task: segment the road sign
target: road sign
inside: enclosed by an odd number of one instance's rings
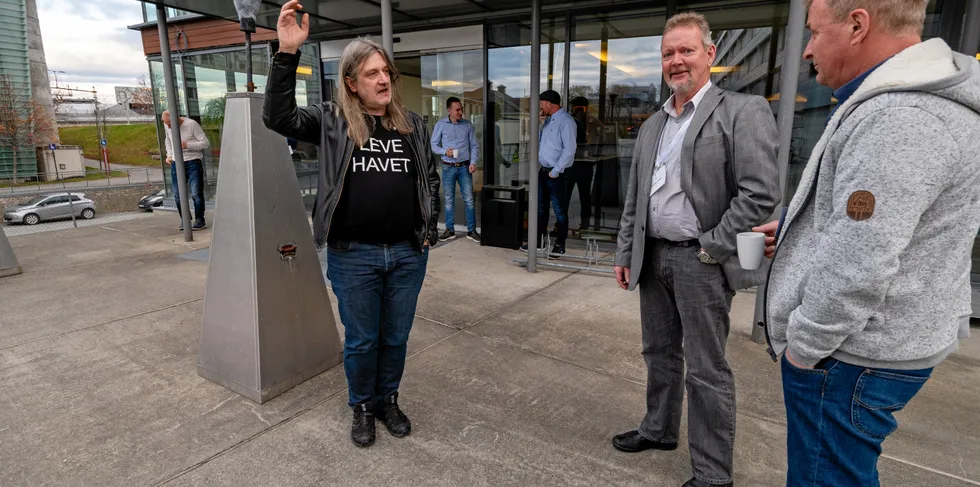
[[[106,139],[102,139],[101,141],[101,145],[102,147],[106,147],[107,145],[107,141]]]
[[[49,150],[56,150],[57,146],[57,145],[53,143],[48,146]]]

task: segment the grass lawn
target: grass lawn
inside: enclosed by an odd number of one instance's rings
[[[87,168],[87,173],[85,177],[78,177],[66,178],[59,180],[46,181],[28,182],[24,182],[16,184],[2,183],[0,187],[13,187],[34,186],[57,185],[65,182],[92,181],[106,179],[107,177],[105,173],[93,168]],[[110,177],[114,178],[119,177],[127,177],[128,172],[122,171],[111,171],[109,178]]]
[[[155,124],[133,124],[131,125],[116,125],[110,126],[107,138],[109,152],[110,164],[122,164],[126,165],[159,167],[160,162],[151,158],[151,154],[159,155],[159,148]],[[100,160],[99,141],[96,126],[64,126],[59,128],[62,144],[83,146],[83,155],[89,159]]]

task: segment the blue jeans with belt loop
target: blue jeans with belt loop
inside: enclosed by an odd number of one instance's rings
[[[354,242],[334,242],[327,246],[327,276],[338,301],[339,314],[345,329],[344,365],[349,389],[349,405],[382,400],[398,391],[406,362],[407,344],[427,266],[428,248],[423,248],[421,253],[407,241],[391,245],[377,245]]]
[[[850,486],[872,487],[879,486],[877,461],[882,451],[881,444],[899,426],[894,414],[904,408],[929,378],[933,369],[907,370],[880,369],[851,365],[832,358],[825,359],[813,369],[799,368],[788,362],[784,354],[781,364],[784,398],[787,415],[787,434],[788,462],[787,487]]]

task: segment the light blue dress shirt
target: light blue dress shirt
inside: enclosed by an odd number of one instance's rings
[[[471,166],[476,165],[479,155],[479,144],[477,140],[474,127],[469,121],[462,119],[453,124],[447,116],[436,123],[431,140],[431,147],[433,152],[440,155],[443,162],[454,163],[468,161]],[[453,157],[446,156],[446,152],[448,148],[453,148]]]
[[[551,169],[550,173],[551,177],[556,177],[573,164],[575,155],[577,130],[575,121],[564,109],[560,109],[546,119],[539,134],[539,162],[543,167]]]

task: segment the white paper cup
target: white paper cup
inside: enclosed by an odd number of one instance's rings
[[[744,232],[737,235],[737,252],[740,264],[743,269],[750,270],[755,270],[760,268],[761,266],[765,248],[765,234],[756,232]]]

